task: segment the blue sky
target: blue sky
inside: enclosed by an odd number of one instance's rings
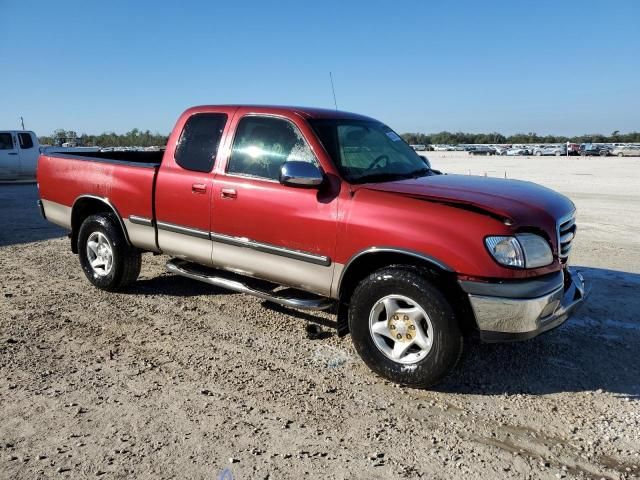
[[[45,135],[57,128],[74,129],[80,133],[123,132],[135,127],[168,134],[180,112],[191,105],[211,103],[259,103],[333,107],[328,71],[333,72],[339,108],[377,117],[399,132],[472,131],[527,132],[569,134],[640,130],[640,1],[373,1],[176,1],[58,1],[0,0],[0,48],[1,128],[17,128],[22,114],[27,128]]]

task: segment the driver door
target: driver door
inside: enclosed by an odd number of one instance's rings
[[[213,263],[226,269],[329,296],[334,266],[333,260],[337,228],[337,196],[330,188],[300,188],[282,185],[279,181],[280,167],[287,159],[319,163],[293,120],[281,117],[257,115],[244,115],[239,111],[235,120],[235,135],[225,170],[217,174],[213,182],[212,200],[214,213],[212,217]]]

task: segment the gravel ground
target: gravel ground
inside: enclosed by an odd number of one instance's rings
[[[454,153],[430,154],[434,166],[446,171],[532,179],[571,195],[578,207],[580,228],[572,259],[593,285],[587,304],[564,326],[529,342],[500,345],[470,344],[456,372],[431,392],[399,387],[374,376],[358,359],[348,337],[337,338],[331,315],[303,313],[269,305],[257,299],[220,290],[163,272],[166,257],[145,255],[141,278],[127,293],[111,294],[90,287],[64,237],[39,219],[31,201],[36,198],[35,186],[0,186],[0,393],[0,478],[132,478],[274,479],[504,478],[634,478],[640,475],[640,308],[639,159],[471,158]],[[308,335],[308,325],[321,327],[323,335]]]

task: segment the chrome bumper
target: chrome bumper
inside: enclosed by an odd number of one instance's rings
[[[460,282],[463,290],[467,291],[482,341],[491,342],[526,340],[561,325],[584,300],[587,295],[584,279],[580,273],[568,269],[563,273],[543,281],[539,279],[512,284],[496,284],[484,285],[474,282]],[[491,295],[482,295],[477,293],[490,290]],[[514,291],[518,291],[518,297],[513,296]],[[540,291],[548,291],[540,296]],[[506,296],[499,295],[502,290]]]

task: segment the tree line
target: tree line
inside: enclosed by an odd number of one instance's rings
[[[430,134],[416,133],[405,133],[401,135],[408,144],[526,144],[564,143],[568,141],[574,143],[640,143],[640,132],[621,133],[615,130],[611,135],[591,134],[571,137],[550,135],[542,136],[532,132],[528,133],[522,133],[506,136],[496,132],[492,133],[442,132]],[[143,131],[135,128],[121,135],[114,132],[107,132],[97,135],[84,134],[79,135],[73,130],[56,129],[52,135],[39,137],[40,144],[51,145],[61,146],[64,142],[78,146],[99,146],[103,147],[164,146],[168,140],[168,136],[157,133],[152,133],[148,130]]]
[[[124,147],[131,147],[138,146],[142,147],[155,146],[165,146],[169,137],[158,133],[152,133],[148,130],[143,131],[135,128],[123,134],[118,134],[114,132],[107,132],[97,135],[92,135],[84,133],[79,135],[73,130],[56,129],[51,136],[42,136],[38,138],[41,145],[49,145],[60,146],[65,143],[77,146]]]
[[[450,132],[445,131],[433,134],[411,133],[405,133],[401,135],[408,144],[420,144],[424,145],[435,144],[527,144],[564,143],[569,142],[578,144],[585,143],[640,143],[640,132],[621,133],[617,131],[612,132],[611,135],[595,134],[588,134],[570,137],[549,135],[541,136],[535,133],[522,133],[506,136],[496,132],[492,133],[478,133]]]

